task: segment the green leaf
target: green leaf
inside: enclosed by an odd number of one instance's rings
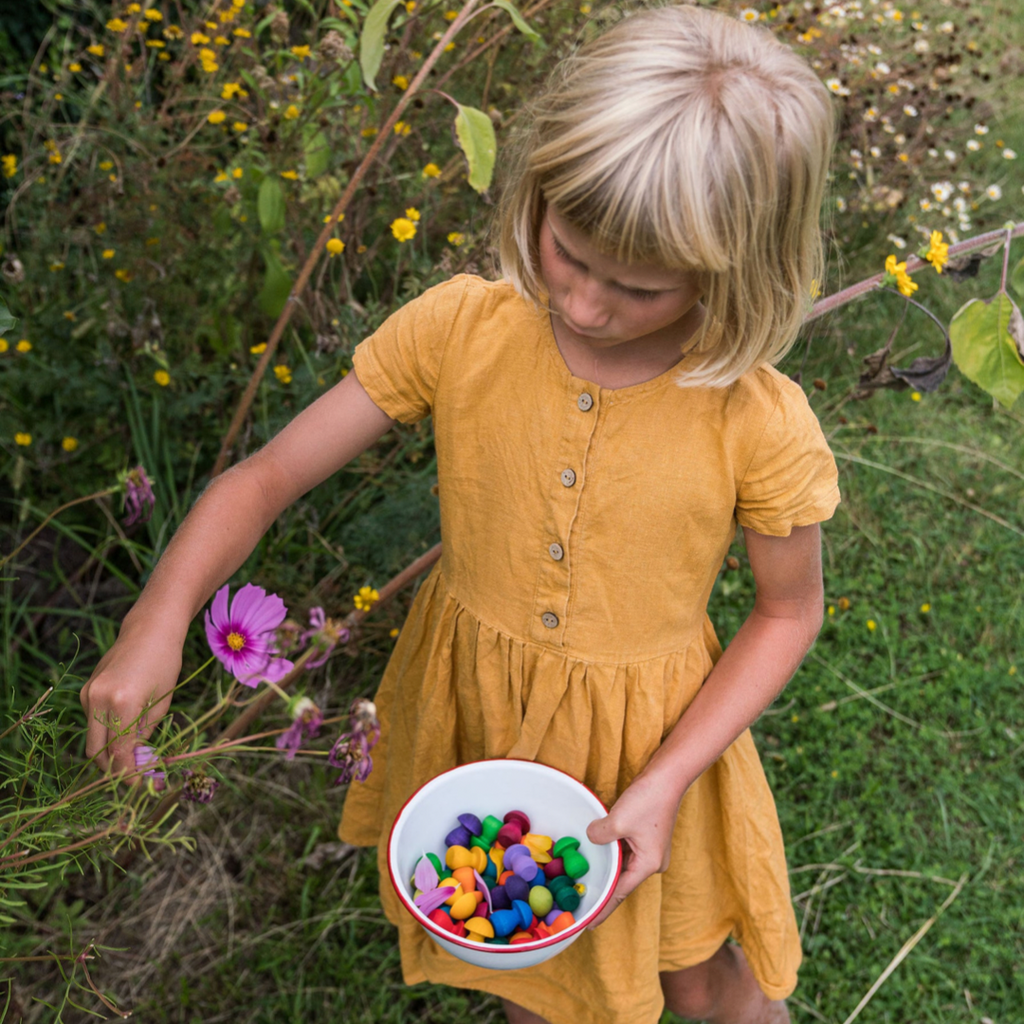
[[[308,126],[308,130],[304,134],[304,154],[306,174],[307,179],[312,179],[320,176],[328,170],[331,155],[328,141],[323,132],[314,126]]]
[[[1021,353],[1024,348],[1024,321],[1019,310],[1003,290],[990,300],[971,299],[954,315],[949,332],[952,341],[954,360],[965,376],[989,393],[1006,408],[1011,407],[1024,390],[1024,360]]]
[[[493,6],[496,6],[506,11],[510,16],[516,29],[533,42],[539,42],[541,38],[540,34],[534,29],[528,23],[512,3],[508,0],[491,0]]]
[[[401,0],[377,0],[366,16],[360,41],[360,65],[366,86],[376,92],[375,78],[383,58],[385,38],[389,19],[393,11],[401,4]]]
[[[1010,275],[1009,281],[1015,292],[1024,299],[1024,258],[1022,258],[1013,270]]]
[[[11,315],[5,303],[0,298],[0,336],[1,336],[12,330],[16,326],[18,319]]]
[[[478,192],[483,192],[490,186],[496,157],[496,139],[493,125],[487,114],[475,108],[459,104],[455,125],[458,141],[466,156],[469,166],[468,184]]]
[[[268,175],[263,180],[259,188],[257,203],[257,210],[261,227],[266,234],[274,234],[284,229],[286,208],[284,194],[279,181],[275,178]]]
[[[290,293],[292,285],[290,277],[282,264],[276,251],[270,246],[265,246],[262,251],[266,269],[263,286],[258,297],[258,303],[261,310],[272,317],[278,317],[282,311]]]

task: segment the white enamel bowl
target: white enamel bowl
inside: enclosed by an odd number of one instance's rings
[[[618,842],[599,846],[588,841],[585,830],[592,820],[607,815],[607,809],[587,787],[561,771],[534,762],[502,759],[474,762],[443,773],[422,786],[405,804],[392,827],[388,847],[388,867],[391,881],[403,905],[426,930],[432,939],[451,954],[476,966],[494,969],[514,969],[532,966],[550,958],[573,943],[609,900],[621,870],[622,855]],[[546,939],[515,945],[491,945],[458,938],[436,925],[414,905],[411,880],[416,862],[426,851],[444,858],[446,834],[458,825],[458,814],[471,813],[482,819],[491,813],[500,818],[512,810],[522,810],[530,819],[532,833],[560,838],[571,835],[580,841],[579,850],[591,867],[581,881],[587,887],[571,927]]]

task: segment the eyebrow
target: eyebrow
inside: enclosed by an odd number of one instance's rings
[[[549,217],[544,217],[556,246],[564,252],[569,259],[583,269],[589,269],[588,265],[577,257],[558,235],[553,226]],[[639,291],[660,294],[678,290],[678,286],[666,288],[651,288],[627,284],[617,280],[612,282],[618,287],[627,291],[635,292]]]

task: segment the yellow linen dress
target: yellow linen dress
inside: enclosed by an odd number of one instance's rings
[[[503,756],[530,759],[567,771],[611,805],[648,761],[698,691],[721,652],[705,607],[738,523],[770,536],[829,518],[839,500],[835,464],[801,388],[777,371],[761,366],[726,389],[679,388],[677,367],[642,385],[610,390],[573,376],[560,356],[547,315],[519,296],[510,284],[463,275],[434,288],[396,313],[354,353],[355,373],[375,403],[393,418],[409,423],[433,414],[444,554],[415,599],[376,697],[383,730],[370,777],[348,791],[339,835],[351,844],[378,846],[382,901],[388,918],[398,927],[404,978],[409,985],[426,980],[499,994],[558,1024],[656,1024],[663,1005],[658,973],[705,961],[731,935],[742,944],[760,986],[773,999],[793,991],[801,956],[776,808],[748,730],[695,782],[681,803],[668,871],[645,881],[605,923],[544,964],[518,971],[484,971],[440,949],[396,900],[385,869],[389,826],[410,793],[437,774],[466,761]]]

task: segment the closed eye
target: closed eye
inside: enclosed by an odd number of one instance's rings
[[[583,270],[588,270],[586,264],[572,256],[552,234],[553,247],[557,256],[564,261]],[[659,297],[660,292],[634,288],[623,285],[618,285],[621,291],[641,301],[653,301]]]

